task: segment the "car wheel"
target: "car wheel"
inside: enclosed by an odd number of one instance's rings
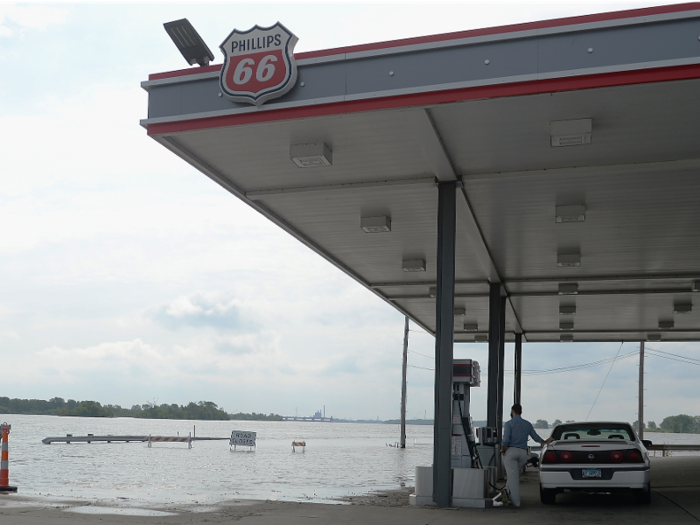
[[[545,489],[540,486],[540,492],[541,502],[546,505],[551,505],[555,504],[556,500],[556,490],[550,489]]]
[[[634,489],[633,492],[636,502],[640,504],[651,504],[651,488],[649,483],[645,488],[641,489]]]

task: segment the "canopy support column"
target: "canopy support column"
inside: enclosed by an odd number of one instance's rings
[[[522,333],[516,333],[515,336],[514,368],[514,373],[515,377],[514,382],[514,404],[521,404],[521,388],[522,366]]]
[[[444,182],[438,184],[438,222],[436,320],[435,377],[434,446],[433,477],[433,499],[438,507],[449,507],[451,503],[452,483],[451,459],[452,411],[452,378],[454,327],[455,259],[456,225],[456,182]]]

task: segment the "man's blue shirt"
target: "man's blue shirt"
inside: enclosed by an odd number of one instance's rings
[[[544,441],[535,431],[532,425],[529,421],[525,420],[519,415],[515,415],[513,418],[504,424],[504,435],[502,443],[503,445],[525,449],[527,448],[528,436],[532,437],[535,441],[539,442]]]

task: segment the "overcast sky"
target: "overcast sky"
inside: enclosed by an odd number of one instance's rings
[[[452,31],[662,4],[672,2],[491,3],[416,4],[263,4],[24,4],[0,3],[0,365],[0,396],[47,399],[55,396],[123,405],[211,400],[230,411],[310,415],[325,405],[327,415],[343,418],[397,418],[399,413],[403,316],[148,137],[138,122],[147,114],[147,94],[139,87],[148,74],[187,67],[161,24],[187,16],[220,60],[219,44],[233,30],[282,22],[298,36],[297,52]],[[523,377],[524,416],[534,419],[586,419],[610,366],[606,363],[579,371]],[[700,415],[698,367],[648,356],[646,418],[660,422],[664,416],[681,413]],[[593,362],[634,351],[638,344],[524,344],[524,369],[539,370]],[[615,364],[589,418],[636,420],[638,358],[628,357]],[[410,338],[408,418],[432,417],[434,337],[419,331]],[[454,357],[480,360],[485,384],[473,393],[472,412],[476,420],[486,417],[486,344],[459,344]],[[651,343],[650,347],[700,359],[700,344]],[[506,406],[512,398],[512,375],[506,377]],[[507,346],[507,360],[512,364],[512,345]]]

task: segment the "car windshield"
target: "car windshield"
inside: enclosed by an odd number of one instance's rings
[[[603,423],[579,423],[581,424],[559,425],[553,430],[552,437],[556,440],[613,440],[617,439],[635,441],[635,436],[630,426],[625,424]]]

